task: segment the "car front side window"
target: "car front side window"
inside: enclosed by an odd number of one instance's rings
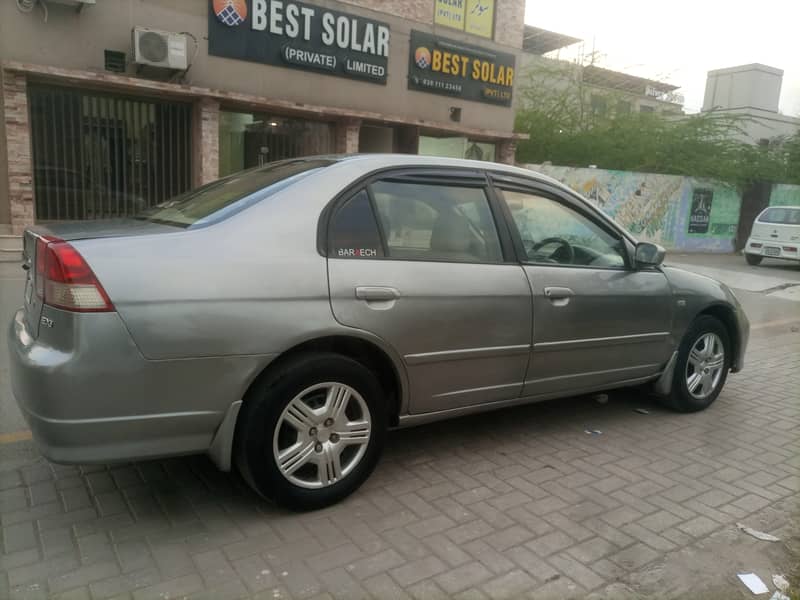
[[[521,239],[525,254],[526,262],[540,264],[554,264],[611,268],[622,268],[626,266],[624,245],[622,241],[609,233],[591,220],[568,206],[551,198],[529,192],[502,190],[502,196],[508,207]]]

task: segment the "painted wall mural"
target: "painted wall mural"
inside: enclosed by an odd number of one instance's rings
[[[615,219],[640,240],[651,241],[672,249],[694,251],[730,252],[734,249],[733,241],[738,223],[741,199],[736,189],[721,183],[680,176],[547,165],[524,165],[526,167],[554,178],[586,197]]]

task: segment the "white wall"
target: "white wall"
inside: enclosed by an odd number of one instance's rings
[[[719,110],[718,114],[734,115],[747,117],[739,126],[744,131],[736,137],[739,141],[756,144],[765,139],[770,140],[779,137],[788,137],[797,133],[800,129],[800,118],[791,117],[771,112],[752,109],[738,109],[734,110]]]

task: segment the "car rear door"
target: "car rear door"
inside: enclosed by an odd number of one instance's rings
[[[648,378],[662,370],[673,350],[674,342],[670,337],[672,314],[671,288],[664,274],[656,268],[637,270],[630,267],[624,240],[618,231],[577,200],[555,188],[521,180],[496,177],[495,188],[512,226],[512,233],[532,288],[533,298],[533,345],[523,395],[530,396],[580,391]]]
[[[327,248],[331,305],[335,317],[341,324],[368,331],[380,337],[401,356],[411,384],[409,413],[418,414],[516,398],[522,389],[531,341],[531,292],[525,273],[514,257],[506,224],[488,197],[486,176],[479,171],[441,170],[407,170],[379,175],[354,189],[334,207],[328,229]]]

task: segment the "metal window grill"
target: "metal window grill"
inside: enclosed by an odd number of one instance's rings
[[[30,85],[29,92],[33,156],[36,220],[94,219],[129,216],[189,189],[191,184],[191,105],[187,103],[167,102],[41,85]]]

